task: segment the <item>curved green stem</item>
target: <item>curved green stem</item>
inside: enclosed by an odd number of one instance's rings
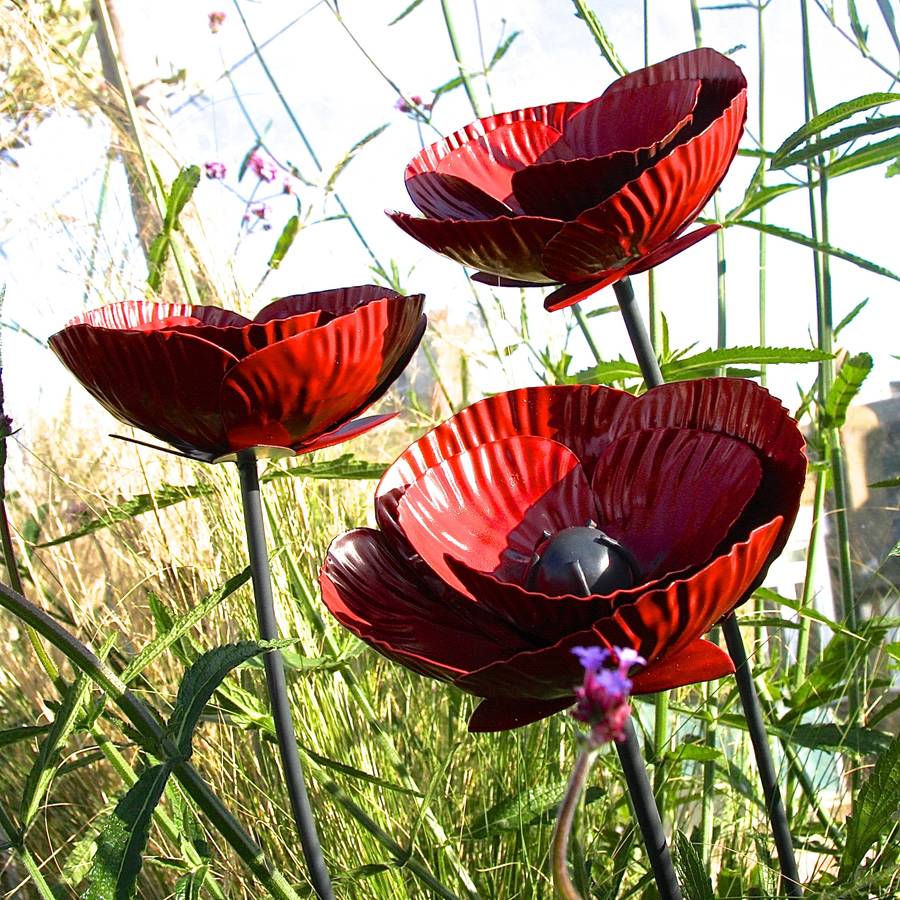
[[[554,886],[558,896],[564,900],[582,900],[569,875],[568,856],[568,845],[575,814],[589,774],[597,755],[598,749],[589,741],[585,749],[581,751],[569,779],[554,828],[551,846],[551,868]]]

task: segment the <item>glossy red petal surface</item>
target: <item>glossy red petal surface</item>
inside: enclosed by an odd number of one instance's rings
[[[295,447],[298,454],[319,450],[351,440],[393,419],[398,415],[399,410],[386,413],[373,415],[353,420],[342,425],[336,429]]]
[[[735,538],[740,539],[759,524],[780,515],[784,521],[782,532],[773,550],[773,558],[783,549],[796,515],[805,479],[806,463],[803,438],[796,423],[779,401],[765,389],[747,379],[709,378],[668,384],[652,389],[638,399],[632,407],[615,421],[613,429],[617,436],[648,428],[670,427],[718,432],[744,441],[757,451],[762,467],[762,479],[760,486],[733,530]]]
[[[612,424],[635,399],[625,392],[599,386],[575,385],[526,388],[499,394],[474,403],[439,425],[407,448],[385,473],[376,491],[376,516],[382,529],[389,533],[394,528],[397,497],[390,495],[416,480],[428,469],[459,453],[489,442],[522,435],[543,437],[564,444],[577,455],[588,478],[592,473],[595,460],[607,443]]]
[[[620,280],[630,274],[634,265],[634,263],[601,274],[600,278],[587,281],[579,281],[571,284],[567,284],[551,293],[544,298],[544,307],[546,311],[551,312],[566,308],[588,298],[600,290]]]
[[[234,356],[214,344],[193,336],[169,331],[143,330],[123,331],[82,324],[67,327],[50,338],[50,345],[62,361],[95,398],[113,415],[164,440],[215,453],[221,453],[227,446],[218,400],[219,389],[227,373],[237,362]]]
[[[385,655],[418,672],[444,679],[450,679],[529,645],[517,633],[470,601],[451,591],[439,596],[428,591],[391,551],[383,535],[373,529],[355,529],[336,538],[329,548],[320,573],[323,602],[342,625]]]
[[[645,581],[704,564],[727,535],[759,485],[762,470],[754,450],[743,442],[717,433],[670,428],[648,429],[630,433],[610,444],[599,458],[592,480],[597,506],[599,527],[626,547],[636,559]]]
[[[435,172],[426,172],[409,178],[406,183],[407,189],[417,208],[427,216],[440,219],[469,220],[483,220],[505,215],[509,216],[512,212],[511,208],[461,177]]]
[[[529,216],[503,217],[482,221],[459,221],[424,219],[396,212],[389,214],[393,221],[410,235],[429,248],[461,263],[500,276],[539,282],[551,280],[542,272],[542,250],[563,225],[560,221]]]
[[[676,235],[700,213],[724,177],[736,152],[746,116],[746,91],[741,91],[705,131],[673,149],[603,203],[581,214],[577,222],[619,235],[634,256],[648,254]]]
[[[82,324],[117,330],[144,330],[161,327],[178,322],[185,324],[195,323],[218,327],[235,326],[239,327],[247,324],[249,320],[235,312],[211,306],[193,306],[186,304],[160,303],[148,301],[122,301],[88,311],[70,320],[66,326]]]
[[[546,701],[523,700],[503,697],[483,699],[469,718],[468,729],[469,733],[483,733],[503,731],[524,726],[557,713],[576,702],[574,696]]]
[[[718,223],[710,223],[693,230],[665,243],[651,253],[641,258],[629,268],[629,274],[639,274],[653,268],[692,246],[722,228]]]
[[[421,327],[422,296],[372,301],[315,329],[267,347],[241,360],[228,374],[222,386],[221,406],[231,448],[235,450],[259,444],[297,446],[337,427],[362,410],[383,387],[385,377],[408,352]]]
[[[522,582],[526,578],[535,548],[541,543],[544,528],[553,533],[572,524],[584,524],[595,516],[590,487],[577,457],[564,445],[541,437],[514,437],[491,442],[455,455],[428,469],[407,489],[399,504],[399,524],[409,544],[441,579],[462,592],[466,590],[447,562],[453,558],[476,570],[495,573],[502,581]]]
[[[637,695],[669,690],[691,684],[720,678],[734,673],[735,667],[729,655],[715,644],[706,640],[698,639],[676,653],[668,654],[647,670],[639,671],[632,677],[633,687],[632,693]]]
[[[579,220],[565,224],[551,240],[547,242],[542,255],[542,268],[553,281],[565,283],[589,281],[611,283],[625,277],[639,258],[632,245],[630,236],[626,233],[596,225],[589,225]]]
[[[342,316],[365,304],[384,298],[401,299],[403,295],[383,286],[366,284],[357,286],[338,288],[287,296],[276,300],[264,307],[254,318],[254,323],[264,323],[277,319],[283,319],[293,316],[315,312],[322,312],[334,316]]]
[[[618,79],[609,86],[604,93],[606,95],[621,91],[629,91],[678,80],[698,80],[730,83],[736,92],[746,86],[746,81],[739,67],[726,56],[710,48],[698,48],[674,56],[653,65],[636,70]]]

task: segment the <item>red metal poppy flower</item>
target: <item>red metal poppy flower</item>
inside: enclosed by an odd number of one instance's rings
[[[470,731],[502,730],[529,723],[571,705],[581,672],[573,646],[633,647],[648,663],[634,677],[634,692],[647,693],[722,676],[735,670],[727,653],[700,637],[760,584],[770,563],[783,548],[798,508],[806,467],[801,433],[780,403],[753,382],[737,379],[705,379],[659,386],[640,397],[600,386],[563,386],[522,389],[488,398],[468,407],[411,445],[382,477],[375,503],[379,530],[361,527],[334,540],[319,575],[324,602],[341,623],[384,655],[420,673],[442,679],[484,699],[469,721]]]
[[[406,186],[423,219],[397,212],[389,214],[401,228],[427,246],[459,262],[482,270],[474,278],[498,286],[531,286],[560,283],[566,286],[546,299],[548,310],[565,307],[610,283],[657,265],[715,230],[715,224],[682,235],[713,195],[736,153],[746,116],[746,81],[739,67],[716,51],[704,48],[685,53],[618,79],[596,100],[528,108],[483,118],[420,152],[406,167]]]
[[[366,285],[284,297],[265,307],[253,320],[217,307],[127,301],[103,307],[75,318],[49,340],[53,350],[95,398],[117,418],[157,436],[192,458],[210,461],[250,447],[275,447],[301,453],[339,443],[362,433],[390,418],[392,414],[355,418],[384,394],[410,360],[425,330],[424,295],[405,297],[383,287]]]

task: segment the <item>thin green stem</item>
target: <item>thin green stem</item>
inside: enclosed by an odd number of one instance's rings
[[[173,772],[188,794],[256,877],[277,900],[299,900],[298,896],[282,874],[269,862],[260,848],[215,795],[199,774],[183,757],[171,741],[157,716],[129,690],[112,669],[52,618],[20,594],[4,584],[0,584],[0,605],[36,631],[60,651],[79,669],[111,697],[137,731],[151,744],[155,753],[171,763]]]
[[[56,896],[51,887],[45,879],[38,863],[21,840],[15,824],[1,805],[0,807],[0,840],[5,840],[9,842],[24,866],[41,900],[56,900]]]
[[[812,523],[809,536],[803,585],[800,600],[801,611],[812,605],[814,598],[816,565],[817,567],[820,539],[820,533],[825,511],[826,477],[824,472],[816,472],[814,500],[812,507]],[[799,625],[796,659],[794,670],[794,687],[798,688],[805,679],[812,620],[806,616],[801,615]]]
[[[765,149],[765,51],[763,14],[765,6],[762,0],[757,0],[758,69],[758,138],[761,149]],[[766,346],[767,337],[766,320],[766,297],[767,235],[761,230],[758,240],[758,314],[759,346]],[[760,188],[765,187],[765,160],[760,160]],[[764,227],[767,220],[767,208],[763,205],[759,211],[759,222]],[[764,364],[760,366],[760,382],[764,387],[767,383],[767,370]]]
[[[592,336],[586,317],[581,309],[580,305],[576,305],[573,310],[575,319],[596,362],[599,364],[603,361],[599,350]]]
[[[568,781],[566,790],[559,808],[553,834],[550,853],[553,882],[557,895],[564,900],[583,900],[570,877],[568,861],[568,845],[574,819],[587,779],[599,750],[589,742],[587,746],[580,752]]]
[[[703,858],[705,863],[709,867],[712,855],[715,794],[715,764],[713,760],[708,760],[703,763],[703,786],[701,812],[701,837]],[[703,730],[704,746],[714,750],[716,746],[716,738],[715,719],[711,718],[703,721]],[[704,706],[709,713],[713,700],[713,693],[710,682],[705,682],[704,687]]]
[[[661,811],[665,811],[665,758],[668,745],[669,699],[669,691],[661,691],[656,695],[654,704],[653,761],[654,765],[653,774],[653,792],[656,803]]]
[[[460,47],[455,30],[449,5],[449,0],[441,0],[442,12],[448,37],[460,77],[470,105],[475,116],[480,118],[481,114],[476,94],[468,71],[464,65]]]

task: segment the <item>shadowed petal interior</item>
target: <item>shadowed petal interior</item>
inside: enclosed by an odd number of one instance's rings
[[[487,733],[513,729],[527,725],[561,711],[574,703],[574,696],[570,696],[546,701],[527,700],[503,697],[493,697],[482,699],[468,720],[468,732],[473,733]]]
[[[408,488],[399,504],[399,524],[411,546],[439,577],[460,590],[466,590],[447,563],[451,557],[472,568],[496,574],[502,580],[522,583],[528,575],[532,554],[541,541],[544,528],[553,533],[572,524],[584,524],[595,515],[589,484],[574,453],[560,443],[537,437],[514,437],[485,444],[451,457],[429,469]]]
[[[437,172],[427,172],[410,177],[406,182],[406,187],[416,207],[426,216],[442,219],[465,220],[482,220],[504,215],[508,216],[513,212],[510,207],[461,177]]]
[[[716,433],[676,429],[655,429],[633,432],[609,444],[597,463],[592,484],[597,502],[599,527],[624,545],[635,557],[645,580],[704,564],[728,533],[759,485],[762,470],[754,450],[740,441]]]
[[[356,286],[333,289],[287,296],[274,301],[266,306],[255,316],[253,321],[258,324],[307,313],[320,312],[335,316],[342,316],[361,306],[376,300],[387,298],[402,299],[402,295],[383,286],[367,284]]]
[[[162,303],[150,301],[122,301],[88,311],[75,317],[68,322],[67,326],[82,324],[117,330],[142,330],[166,327],[170,324],[191,324],[198,323],[218,327],[235,326],[239,327],[248,324],[249,320],[235,312],[212,306],[193,306],[186,304]]]
[[[703,639],[697,639],[676,654],[668,654],[647,670],[642,669],[632,676],[633,686],[632,693],[638,695],[668,690],[699,682],[713,680],[731,674],[735,671],[734,664],[727,653],[715,644]]]

